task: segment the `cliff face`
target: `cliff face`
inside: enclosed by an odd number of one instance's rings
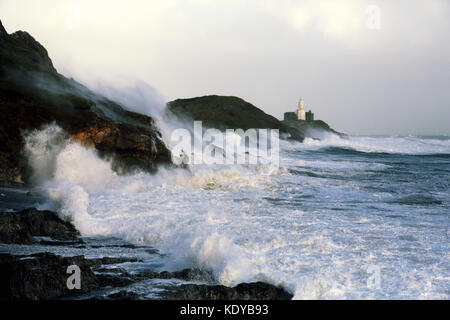
[[[89,90],[72,79],[68,79],[57,73],[45,48],[26,32],[19,31],[12,34],[7,34],[0,21],[0,184],[4,185],[27,182],[30,175],[26,160],[22,152],[24,143],[22,134],[27,131],[39,128],[46,124],[54,122],[66,131],[73,140],[95,148],[101,156],[112,160],[114,170],[124,173],[140,169],[153,172],[159,164],[170,164],[170,153],[163,141],[154,120],[150,117],[128,111],[118,104]]]
[[[280,135],[288,136],[292,139],[299,141],[303,141],[304,136],[296,129],[288,126],[284,124],[276,118],[265,113],[260,109],[238,97],[213,95],[186,99],[178,99],[168,103],[168,110],[176,116],[185,120],[201,120],[204,127],[223,129],[241,129],[246,130],[252,128],[258,128],[279,129]]]

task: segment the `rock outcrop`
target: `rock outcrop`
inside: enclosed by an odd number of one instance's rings
[[[258,128],[279,129],[281,138],[290,139],[302,142],[305,137],[320,138],[319,132],[326,132],[343,136],[345,135],[334,130],[322,120],[308,121],[285,120],[280,121],[274,117],[263,112],[262,110],[238,97],[212,95],[187,99],[178,99],[168,103],[167,109],[167,113],[185,121],[189,121],[198,120],[202,121],[204,127],[213,128],[217,128],[221,130],[230,129],[241,129],[246,130],[250,128]]]
[[[208,285],[188,284],[182,285],[171,291],[167,294],[166,298],[170,299],[189,300],[288,300],[292,299],[293,295],[287,292],[282,288],[269,284],[261,282],[256,282],[252,283],[241,283],[234,287],[228,287],[220,285]]]
[[[294,128],[300,132],[304,137],[308,137],[320,139],[320,136],[322,132],[331,133],[342,137],[346,136],[345,134],[338,132],[333,129],[325,122],[321,120],[304,121],[292,120],[283,120],[282,122],[286,125],[290,127]]]
[[[119,258],[87,259],[83,256],[65,257],[46,252],[23,256],[0,253],[0,301],[11,300],[43,300],[79,297],[83,299],[81,295],[90,293],[90,299],[111,300],[132,300],[145,299],[134,292],[130,292],[123,289],[116,293],[105,296],[99,289],[106,288],[126,288],[131,284],[150,279],[172,279],[179,274],[166,272],[132,275],[124,271],[119,273],[111,273],[111,270],[100,266],[134,261]],[[243,283],[232,288],[220,285],[196,284],[184,284],[180,285],[168,284],[161,287],[163,293],[160,298],[168,299],[211,300],[235,300],[239,299],[252,300],[284,300],[291,299],[292,295],[281,288],[273,285],[261,282]],[[80,267],[81,283],[81,289],[69,290],[67,284],[68,277],[67,268],[73,265]]]
[[[240,98],[231,96],[222,96],[213,95],[186,99],[178,99],[168,103],[168,113],[172,114],[181,119],[190,121],[197,120],[202,121],[204,127],[217,128],[221,130],[230,129],[241,129],[246,130],[252,128],[275,129],[279,129],[280,136],[292,139],[299,141],[303,141],[304,136],[296,129],[286,125],[274,117],[265,113],[260,109]]]
[[[9,300],[40,300],[53,299],[82,294],[105,287],[123,287],[135,282],[131,279],[126,277],[121,277],[108,274],[94,273],[92,269],[98,267],[102,264],[107,264],[108,261],[87,260],[84,256],[65,257],[59,256],[52,253],[38,253],[26,256],[19,256],[7,254],[0,254],[0,301]],[[81,281],[81,289],[69,290],[67,286],[67,279],[71,275],[67,273],[67,268],[73,265],[80,267]]]
[[[153,118],[129,111],[119,104],[93,92],[75,81],[59,74],[54,67],[45,48],[26,32],[18,31],[12,34],[7,34],[0,21],[0,185],[16,185],[29,182],[30,176],[26,160],[23,155],[23,133],[34,129],[38,129],[47,124],[54,122],[62,128],[76,141],[95,148],[101,156],[112,160],[114,170],[125,173],[138,169],[153,172],[159,164],[170,164],[170,152],[161,139],[161,135]]]
[[[151,279],[176,279],[190,283],[180,285],[175,282],[161,282],[157,287],[161,294],[160,299],[291,299],[292,295],[280,287],[260,282],[240,284],[233,288],[215,284],[214,278],[208,271],[199,269],[187,269],[172,272],[164,271],[158,272],[152,269],[140,268],[138,272],[129,273],[120,265],[124,263],[146,263],[131,254],[131,256],[86,258],[82,255],[67,257],[60,256],[50,252],[40,252],[28,255],[15,255],[8,253],[0,253],[0,300],[38,300],[68,298],[103,300],[130,300],[145,299],[129,289],[129,285]],[[34,250],[43,251],[48,251],[48,246],[75,249],[102,248],[107,249],[109,245],[103,246],[92,246],[85,242],[79,237],[79,233],[70,222],[62,220],[55,212],[32,209],[28,209],[18,212],[0,212],[0,243],[27,245],[33,245]],[[69,290],[67,286],[67,268],[73,265],[79,266],[81,274],[81,289]],[[140,250],[138,246],[130,244],[119,246],[131,250]],[[111,288],[122,288],[117,293],[111,293]],[[152,254],[158,254],[158,251],[145,251]]]
[[[66,241],[74,241],[78,240],[80,234],[71,223],[63,220],[54,212],[46,210],[42,211],[30,208],[19,212],[0,212],[0,242],[4,243],[27,244],[33,243],[33,237],[49,237],[57,240]]]

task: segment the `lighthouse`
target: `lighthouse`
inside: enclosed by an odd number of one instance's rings
[[[298,107],[297,116],[298,120],[306,120],[306,113],[303,99],[300,99],[298,103]]]
[[[300,99],[298,103],[298,107],[296,111],[297,112],[285,112],[284,115],[284,121],[314,121],[314,114],[311,110],[307,112],[306,113],[305,106],[303,99]]]

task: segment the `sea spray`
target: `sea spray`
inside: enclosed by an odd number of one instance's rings
[[[56,169],[56,159],[59,152],[63,149],[66,142],[66,137],[63,130],[58,126],[53,123],[43,127],[42,129],[24,133],[25,146],[24,150],[25,155],[32,170],[32,179],[35,184],[40,184],[53,178],[54,173]]]
[[[60,213],[71,218],[83,234],[97,237],[112,236],[137,243],[142,242],[155,246],[162,253],[163,264],[153,267],[159,270],[178,270],[188,267],[207,269],[221,284],[234,285],[240,282],[261,280],[282,285],[295,294],[295,299],[374,298],[448,298],[448,284],[445,266],[448,259],[448,195],[449,138],[433,139],[406,137],[350,137],[346,139],[311,141],[301,144],[281,141],[280,169],[271,171],[269,167],[196,165],[186,169],[161,169],[155,174],[140,172],[130,176],[118,176],[111,170],[108,162],[97,157],[95,150],[63,141],[48,149],[52,137],[44,131],[34,135],[34,150],[53,150],[46,180],[41,186],[59,207]],[[379,288],[367,286],[371,270],[379,270],[381,283]],[[413,203],[402,201],[406,196],[417,194],[419,189],[430,201]],[[48,160],[37,152],[29,152],[36,169],[40,168],[39,161]],[[358,152],[347,152],[350,147]]]
[[[35,170],[40,170],[41,161],[48,161],[43,155],[48,150],[52,150],[51,156],[52,164],[41,177],[40,185],[52,201],[46,207],[58,210],[61,215],[70,219],[84,236],[115,236],[134,242],[143,242],[155,245],[170,256],[165,268],[179,269],[187,266],[208,269],[221,283],[231,285],[250,280],[255,272],[251,272],[251,261],[242,248],[234,243],[233,238],[217,231],[217,220],[212,219],[211,211],[202,210],[202,201],[190,203],[188,199],[183,200],[179,193],[197,194],[201,190],[234,190],[238,191],[247,188],[259,188],[271,183],[267,176],[267,171],[274,172],[269,166],[262,166],[262,173],[258,175],[257,169],[243,166],[192,166],[191,170],[179,169],[161,169],[155,176],[143,172],[128,176],[119,176],[112,170],[109,162],[99,158],[95,149],[55,137],[65,136],[63,131],[54,124],[29,134],[26,146],[30,162]]]

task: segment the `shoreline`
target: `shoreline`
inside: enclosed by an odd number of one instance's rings
[[[1,188],[2,200],[2,208],[9,204],[3,200],[13,197],[11,206],[16,208],[8,211],[0,208],[0,283],[0,300],[39,300],[43,299],[96,300],[125,300],[170,299],[179,300],[183,299],[196,300],[289,300],[294,296],[281,287],[263,282],[241,283],[233,287],[221,286],[208,271],[200,269],[186,269],[175,271],[159,270],[153,265],[162,255],[150,245],[137,245],[116,238],[98,237],[82,237],[71,223],[63,220],[53,211],[42,211],[32,208],[17,210],[18,203],[25,207],[31,201],[46,199],[25,188]],[[81,289],[69,290],[66,284],[68,277],[67,268],[71,265],[78,265],[81,271]],[[5,191],[9,192],[7,197]]]

